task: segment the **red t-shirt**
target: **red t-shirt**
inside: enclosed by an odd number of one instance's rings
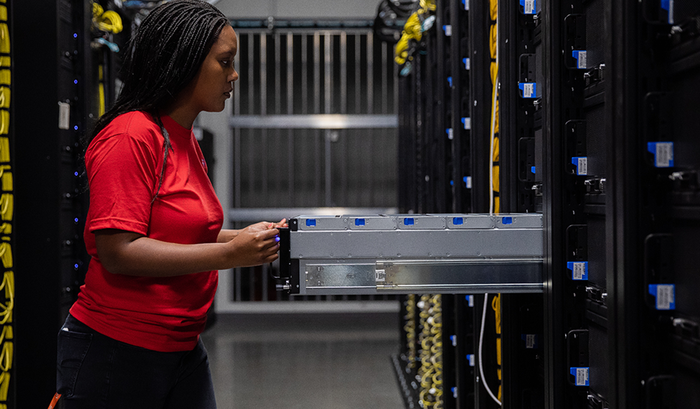
[[[85,280],[77,301],[70,310],[72,315],[95,330],[116,340],[157,351],[168,352],[192,350],[205,326],[207,312],[213,301],[218,281],[218,271],[212,271],[165,278],[136,277],[109,273],[101,264],[96,249],[94,231],[102,229],[116,229],[139,233],[156,240],[184,244],[216,242],[223,222],[223,211],[207,175],[207,167],[199,146],[190,129],[185,129],[168,116],[161,117],[174,149],[169,152],[163,183],[154,202],[163,161],[163,134],[148,113],[130,112],[117,117],[97,135],[88,148],[85,159],[90,191],[90,203],[84,235],[87,251],[92,257]]]

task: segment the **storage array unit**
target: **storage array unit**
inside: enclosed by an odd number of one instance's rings
[[[440,0],[415,4],[422,25],[418,36],[406,25],[410,45],[397,51],[400,73],[400,211],[404,213],[487,212],[541,212],[545,220],[544,294],[502,294],[485,298],[481,295],[441,295],[441,299],[421,294],[404,297],[402,354],[395,362],[408,407],[483,408],[667,408],[700,406],[700,305],[693,293],[699,282],[693,262],[700,236],[700,157],[698,99],[700,88],[700,4],[691,0],[568,0],[564,1],[506,0],[480,1]],[[441,382],[425,382],[424,362],[440,365]],[[419,334],[434,331],[438,322],[441,342],[426,342]]]

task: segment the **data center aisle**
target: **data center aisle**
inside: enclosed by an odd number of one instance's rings
[[[274,409],[278,408],[331,409],[370,408],[399,409],[404,407],[390,359],[398,347],[398,314],[288,314],[270,315],[254,314],[217,316],[215,324],[202,335],[209,354],[219,409]]]

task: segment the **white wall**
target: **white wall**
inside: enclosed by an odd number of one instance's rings
[[[242,18],[265,18],[271,16],[279,19],[292,18],[333,18],[338,17],[351,18],[374,19],[380,0],[259,0],[255,1],[231,0],[221,0],[214,4],[228,17],[233,19]]]

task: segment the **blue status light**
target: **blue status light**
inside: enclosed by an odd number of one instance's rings
[[[74,38],[77,38],[78,36],[77,32],[76,34],[75,32],[73,35]]]
[[[74,222],[77,223],[79,222],[79,220],[76,216],[76,218],[74,218]]]
[[[76,79],[74,79],[74,84],[78,85],[76,84],[78,84],[78,80]]]
[[[75,129],[77,131],[79,128],[76,124],[74,127],[74,131]]]

